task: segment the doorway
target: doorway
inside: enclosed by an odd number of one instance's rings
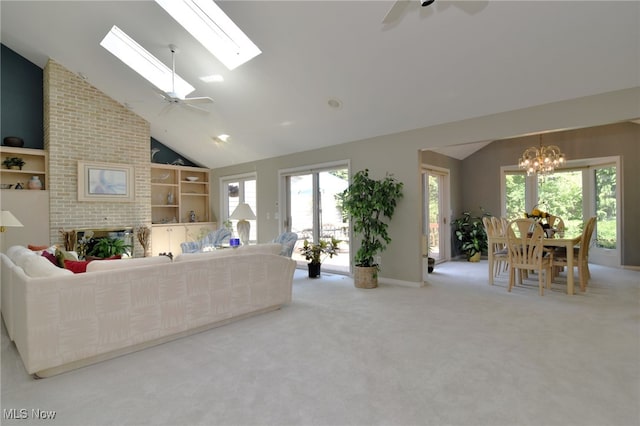
[[[423,207],[423,250],[438,263],[446,261],[450,259],[450,226],[449,222],[450,202],[449,170],[428,165],[423,168],[422,175]]]

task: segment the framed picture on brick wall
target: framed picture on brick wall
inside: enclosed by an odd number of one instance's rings
[[[133,166],[120,164],[78,161],[78,201],[87,201],[132,202],[135,200],[133,179],[134,175]]]

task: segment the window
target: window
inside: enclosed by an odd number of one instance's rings
[[[228,221],[232,228],[232,232],[237,236],[237,220],[229,220],[229,217],[240,203],[247,203],[257,216],[257,194],[256,187],[257,179],[255,174],[242,175],[225,177],[221,177],[221,195],[222,199],[221,206],[222,210],[220,215],[220,219],[223,224]],[[250,242],[257,242],[257,220],[250,220]]]

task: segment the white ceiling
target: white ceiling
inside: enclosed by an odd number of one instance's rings
[[[380,23],[394,1],[223,1],[218,3],[264,53],[230,72],[152,1],[4,1],[0,3],[2,43],[42,68],[50,57],[75,73],[82,73],[91,84],[151,122],[151,136],[191,159],[212,168],[261,159],[475,117],[616,90],[640,86],[640,2],[578,1],[442,1],[422,9],[416,0],[409,2],[398,19],[388,26]],[[216,101],[209,114],[194,113],[179,107],[159,116],[165,105],[151,85],[98,45],[114,23],[170,67],[169,43],[181,48],[176,58],[177,73],[197,88],[190,96],[210,96]],[[224,83],[203,83],[198,77],[216,73],[224,75]],[[215,144],[211,137],[223,133],[232,135],[228,144]],[[343,102],[340,109],[331,109],[326,102],[333,97]]]

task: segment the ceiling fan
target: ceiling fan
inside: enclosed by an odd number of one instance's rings
[[[159,114],[163,114],[169,111],[173,106],[177,105],[186,107],[199,112],[209,113],[210,111],[197,105],[210,104],[215,101],[209,97],[191,97],[193,98],[181,97],[175,90],[175,79],[176,75],[175,70],[175,55],[178,51],[178,48],[174,45],[169,45],[172,58],[172,90],[168,92],[160,92],[161,95],[168,104]]]
[[[402,16],[405,9],[411,2],[417,2],[423,7],[431,5],[436,0],[397,0],[389,10],[385,16],[382,22],[384,24],[389,24],[398,20]]]

